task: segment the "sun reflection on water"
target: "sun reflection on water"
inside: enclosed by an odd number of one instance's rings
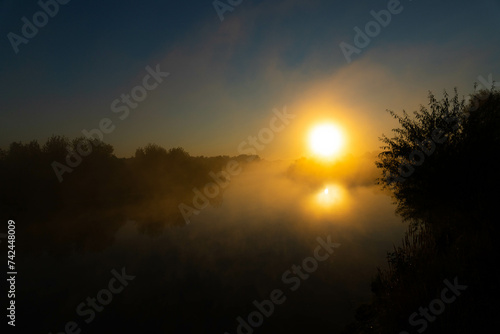
[[[326,220],[338,223],[350,214],[351,204],[351,200],[349,192],[342,184],[332,184],[323,185],[321,188],[316,188],[313,192],[308,195],[304,203],[304,209],[311,221],[318,221],[323,222]]]
[[[345,193],[345,189],[338,185],[327,185],[324,190],[316,194],[316,202],[321,206],[326,207],[330,207],[336,205],[340,205],[344,199]]]

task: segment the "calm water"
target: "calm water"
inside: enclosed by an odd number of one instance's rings
[[[166,227],[163,231],[144,233],[138,228],[140,222],[125,219],[100,250],[84,249],[57,256],[36,252],[24,255],[18,254],[18,309],[17,326],[42,333],[117,333],[137,331],[143,333],[238,333],[238,317],[257,326],[245,325],[239,329],[239,333],[302,333],[315,330],[339,331],[353,319],[354,310],[362,303],[370,301],[370,282],[378,266],[385,266],[385,254],[403,235],[405,226],[395,214],[391,199],[375,187],[345,187],[341,184],[328,184],[315,188],[295,184],[283,176],[281,165],[264,171],[251,169],[234,179],[225,194],[221,206],[203,209],[188,225],[180,227]],[[315,254],[319,238],[328,238],[341,245],[324,261],[308,263],[310,273],[302,271],[307,277],[287,271]],[[261,303],[275,290],[281,291],[280,304],[273,304],[269,317],[256,315],[254,301]],[[39,243],[43,246],[44,238],[55,231],[41,230]],[[123,271],[130,276],[122,282],[112,278]],[[66,229],[81,228],[72,226],[72,217],[68,216]],[[66,243],[63,232],[54,242]],[[92,306],[92,298],[96,298],[96,306]],[[98,230],[92,237],[100,238]],[[322,256],[328,254],[321,248]]]

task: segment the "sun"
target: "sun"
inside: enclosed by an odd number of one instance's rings
[[[344,142],[343,137],[342,131],[336,126],[332,124],[322,124],[316,126],[311,130],[309,140],[311,150],[316,154],[324,158],[331,158],[338,154],[342,148]]]

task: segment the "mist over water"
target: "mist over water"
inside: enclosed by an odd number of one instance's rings
[[[158,232],[143,233],[140,222],[129,218],[117,230],[108,246],[100,251],[74,251],[63,256],[51,255],[31,255],[23,259],[24,277],[18,280],[29,280],[18,299],[21,315],[33,320],[33,326],[42,332],[62,333],[67,321],[75,321],[84,332],[94,333],[137,330],[153,333],[179,332],[216,333],[237,333],[238,317],[245,319],[256,309],[252,302],[268,300],[273,289],[281,289],[286,299],[281,305],[275,305],[274,311],[255,331],[259,333],[269,333],[278,331],[299,332],[310,329],[329,329],[338,331],[353,319],[354,310],[361,304],[370,301],[370,279],[375,275],[377,266],[384,266],[386,253],[404,232],[405,227],[395,215],[391,199],[374,185],[347,185],[333,181],[320,185],[294,181],[287,174],[289,163],[264,161],[246,166],[240,175],[233,177],[218,206],[205,208],[185,226],[169,226]],[[107,287],[113,270],[120,272],[122,268],[135,278],[88,323],[90,312],[83,316],[76,313],[77,306]],[[339,247],[297,286],[291,281],[285,282],[282,275],[294,265],[302,265],[303,259],[314,256],[318,237],[326,240],[329,236]],[[292,273],[287,278],[298,276]]]

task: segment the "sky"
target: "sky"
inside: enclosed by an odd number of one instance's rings
[[[374,1],[297,0],[254,1],[250,0],[134,1],[59,0],[57,13],[53,0],[29,1],[2,0],[0,4],[0,148],[14,141],[26,142],[35,139],[42,143],[53,134],[75,138],[99,126],[107,118],[113,123],[104,126],[103,140],[113,145],[118,157],[132,156],[137,148],[153,142],[166,148],[183,147],[192,155],[238,155],[242,144],[268,127],[276,112],[294,115],[256,153],[267,159],[293,159],[309,155],[306,137],[312,125],[326,121],[334,122],[345,131],[346,150],[355,154],[377,151],[380,146],[379,137],[397,125],[385,110],[412,111],[426,103],[429,90],[440,97],[445,89],[451,92],[456,86],[462,96],[472,93],[474,82],[486,83],[499,77],[500,41],[500,4],[499,0],[455,1],[406,0]],[[141,101],[127,105],[121,97],[136,92]],[[346,58],[341,46],[348,44],[358,50]],[[29,29],[34,21],[38,22],[37,33]],[[380,11],[380,23],[370,23]],[[368,23],[368,41],[357,35],[366,33]],[[39,14],[45,6],[52,15]],[[162,72],[155,81],[150,72]]]

